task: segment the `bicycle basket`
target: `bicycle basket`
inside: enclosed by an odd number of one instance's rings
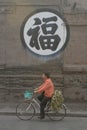
[[[25,99],[29,99],[32,98],[33,93],[29,92],[30,91],[25,91],[24,93],[24,97]]]

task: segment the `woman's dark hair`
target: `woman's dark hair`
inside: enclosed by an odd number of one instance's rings
[[[43,74],[48,78],[50,78],[50,74],[46,72]]]

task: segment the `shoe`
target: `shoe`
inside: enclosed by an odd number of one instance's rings
[[[40,119],[44,119],[46,117],[42,116],[37,117]]]

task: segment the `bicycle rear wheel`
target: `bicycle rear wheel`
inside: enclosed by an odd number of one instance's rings
[[[27,121],[25,120],[29,120],[32,119],[35,114],[35,109],[33,105],[32,104],[32,103],[23,102],[19,104],[18,104],[16,108],[16,114],[19,119]]]
[[[66,115],[66,108],[64,104],[57,110],[53,110],[53,109],[49,107],[47,113],[49,118],[54,121],[59,121],[63,120]]]

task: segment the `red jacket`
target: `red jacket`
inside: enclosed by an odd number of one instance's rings
[[[50,78],[48,79],[38,88],[37,92],[40,93],[44,91],[44,95],[47,97],[52,97],[52,96],[54,92],[54,86],[52,80]]]

